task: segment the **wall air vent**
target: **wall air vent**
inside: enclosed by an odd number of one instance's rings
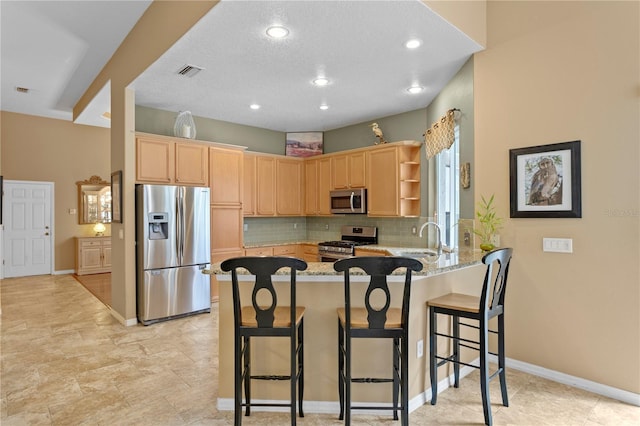
[[[180,75],[188,77],[192,77],[204,69],[204,68],[193,65],[188,64],[176,72]]]
[[[29,93],[29,89],[24,87],[16,87],[16,91],[20,93],[25,93],[25,94]]]

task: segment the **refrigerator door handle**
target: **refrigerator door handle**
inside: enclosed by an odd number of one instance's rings
[[[182,251],[183,247],[182,240],[183,240],[182,229],[181,222],[182,224],[182,214],[181,210],[182,204],[181,202],[182,196],[180,189],[182,188],[177,188],[176,194],[175,205],[175,212],[176,220],[175,224],[176,228],[175,232],[176,236],[176,242],[175,240],[178,265],[182,265],[183,261]]]

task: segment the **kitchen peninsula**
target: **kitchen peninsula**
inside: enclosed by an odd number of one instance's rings
[[[305,384],[304,399],[306,412],[338,412],[337,376],[337,337],[336,308],[344,305],[343,276],[335,271],[331,262],[308,262],[308,269],[297,274],[297,304],[305,307]],[[410,312],[409,396],[412,410],[424,403],[429,381],[427,363],[428,349],[425,301],[452,291],[477,295],[484,275],[484,268],[481,263],[483,253],[479,251],[462,251],[454,253],[444,253],[434,260],[421,258],[425,269],[413,275]],[[218,409],[233,410],[233,314],[231,284],[231,275],[222,271],[218,263],[205,273],[215,274],[220,284],[219,313],[219,378]],[[388,342],[375,341],[357,343],[354,350],[354,375],[365,372],[370,376],[384,377],[389,371],[379,369],[380,364],[388,369],[388,362],[378,362],[380,357],[388,358],[392,350]],[[282,345],[282,340],[273,338],[252,340],[252,351],[255,355],[252,368],[254,374],[261,374],[261,368],[269,364],[269,372],[282,366],[282,372],[286,371],[288,363],[288,345]],[[287,400],[289,391],[286,382],[280,384],[257,381],[252,384],[252,399]],[[366,402],[389,401],[391,387],[380,384],[372,389],[354,388],[353,401]],[[392,300],[392,304],[399,305],[400,287],[392,284],[404,280],[403,270],[399,270],[389,279]],[[288,281],[289,277],[285,269],[272,278],[277,289],[280,281]],[[363,288],[366,284],[367,276],[352,276],[352,285]],[[378,247],[377,249],[391,255],[396,255],[405,250]],[[417,357],[416,347],[421,339],[423,343],[423,356]],[[250,300],[251,295],[247,285],[246,291],[241,291],[243,300]],[[240,281],[251,276],[239,274]]]

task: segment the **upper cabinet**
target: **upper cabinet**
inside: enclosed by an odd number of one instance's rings
[[[331,158],[308,159],[305,160],[305,215],[331,215],[330,206],[331,174]]]
[[[209,147],[209,184],[211,191],[211,204],[224,205],[241,205],[243,202],[243,171],[244,161],[243,152],[239,150]]]
[[[244,203],[243,207],[245,216],[300,216],[304,214],[303,202],[304,198],[304,160],[297,158],[287,158],[282,156],[267,154],[245,153],[244,166]]]
[[[284,216],[300,216],[304,214],[303,209],[304,192],[305,192],[303,168],[304,164],[303,160],[298,158],[278,158],[276,161],[276,209],[277,215]]]
[[[136,181],[142,183],[151,183],[174,184],[194,186],[208,186],[208,167],[209,161],[207,145],[190,142],[184,142],[166,137],[150,135],[137,135],[136,140]]]
[[[368,151],[367,156],[368,184],[368,215],[373,216],[391,216],[414,217],[420,216],[420,143],[410,141],[403,144],[390,145]]]
[[[332,189],[366,188],[366,155],[364,150],[359,150],[361,151],[350,153],[333,155],[331,158],[332,180]]]

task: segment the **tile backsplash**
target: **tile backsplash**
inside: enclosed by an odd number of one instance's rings
[[[423,247],[427,245],[426,236],[420,238],[412,233],[412,227],[419,229],[421,225],[432,218],[419,217],[411,218],[377,218],[364,215],[343,215],[345,216],[322,217],[284,217],[262,218],[249,217],[244,219],[244,246],[278,243],[305,241],[327,241],[340,239],[342,225],[360,226],[378,226],[378,244],[386,246],[411,247]],[[459,245],[461,249],[468,247],[464,243],[464,233],[461,229],[470,230],[470,247],[473,248],[473,220],[460,220],[461,230],[459,238]]]

